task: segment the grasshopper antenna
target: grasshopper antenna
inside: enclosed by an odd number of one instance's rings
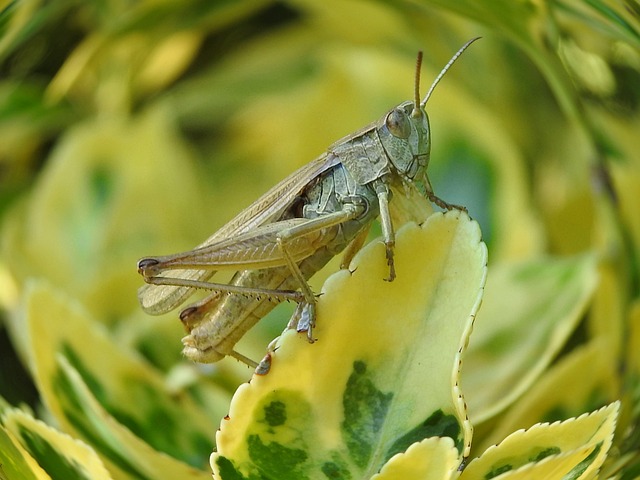
[[[445,74],[453,64],[460,56],[472,43],[481,38],[482,37],[475,37],[465,43],[453,56],[441,71],[432,84],[427,93],[420,105],[423,109],[427,102],[436,86]],[[419,53],[419,59],[421,56]],[[417,93],[417,87],[416,90]]]
[[[414,91],[414,107],[411,116],[417,118],[421,116],[420,106],[420,91],[419,93],[421,67],[423,56],[423,51],[418,51],[416,63],[416,69]]]

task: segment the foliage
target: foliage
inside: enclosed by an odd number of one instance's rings
[[[0,1],[0,322],[0,479],[86,478],[103,479],[212,478],[237,479],[335,478],[418,479],[631,479],[640,477],[640,197],[639,123],[640,9],[636,1],[579,0],[527,1],[353,0],[313,2],[163,0],[136,2]],[[256,375],[230,358],[208,367],[191,364],[180,356],[181,327],[176,313],[151,318],[141,312],[134,293],[142,283],[134,268],[138,257],[190,249],[287,174],[324,151],[334,141],[383,115],[390,107],[412,97],[416,51],[425,50],[422,92],[460,45],[476,35],[482,36],[445,75],[427,104],[432,130],[431,180],[439,197],[468,207],[469,212],[430,213],[427,204],[397,222],[396,281],[385,282],[384,248],[374,234],[346,271],[335,260],[311,281],[319,293],[317,342],[309,344],[302,334],[287,330],[265,351],[287,322],[294,306],[282,305],[253,329],[237,349],[271,365],[267,375]]]

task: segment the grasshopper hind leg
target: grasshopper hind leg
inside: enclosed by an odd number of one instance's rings
[[[280,252],[294,279],[299,286],[303,300],[298,302],[298,306],[286,328],[294,328],[299,332],[306,331],[309,342],[314,343],[313,330],[315,326],[316,308],[316,297],[307,281],[305,276],[289,250],[289,245],[297,239],[302,238],[310,233],[335,229],[339,229],[344,222],[357,218],[367,210],[365,203],[346,203],[342,210],[311,220],[305,224],[300,225],[281,231],[276,240]]]
[[[306,331],[309,342],[313,343],[315,340],[313,336],[313,328],[315,327],[316,299],[314,294],[305,277],[296,263],[288,252],[283,237],[278,237],[278,245],[292,274],[299,284],[304,300],[299,302],[293,315],[286,328],[295,328],[298,332],[302,332]]]
[[[230,356],[247,365],[252,368],[257,369],[259,365],[259,363],[245,356],[234,350],[233,349],[229,355]]]

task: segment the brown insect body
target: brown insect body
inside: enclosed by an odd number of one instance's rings
[[[302,167],[279,183],[194,250],[168,256],[144,258],[138,262],[138,270],[148,284],[139,289],[139,298],[143,309],[151,314],[162,314],[180,306],[197,288],[212,290],[210,296],[184,309],[180,316],[189,333],[183,340],[185,355],[195,361],[209,363],[230,355],[253,366],[257,364],[234,350],[235,344],[251,327],[283,300],[292,300],[299,304],[289,327],[307,331],[309,340],[313,341],[312,330],[315,320],[315,296],[306,281],[337,254],[346,249],[343,267],[347,265],[364,242],[373,219],[380,218],[389,269],[388,282],[396,278],[393,260],[394,234],[392,212],[401,208],[401,201],[390,202],[392,196],[409,196],[418,189],[432,202],[444,209],[460,208],[442,201],[433,193],[427,174],[431,146],[429,120],[424,107],[437,82],[473,39],[461,48],[438,76],[423,101],[419,101],[417,73],[415,100],[402,103],[375,122],[333,144],[324,155]],[[216,283],[209,281],[217,270],[231,270],[235,273],[230,283]]]

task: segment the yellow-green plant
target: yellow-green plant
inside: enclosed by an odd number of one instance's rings
[[[0,479],[123,479],[212,478],[231,479],[632,479],[640,477],[640,214],[639,108],[640,102],[640,8],[634,0],[474,1],[204,1],[88,2],[0,1],[0,303],[2,310],[0,397]],[[425,50],[424,83],[428,83],[463,42],[477,35],[483,36],[447,74],[429,102],[433,146],[429,174],[439,197],[468,207],[469,212],[431,213],[426,203],[414,200],[415,214],[397,221],[396,281],[385,282],[384,246],[373,236],[346,271],[335,260],[312,281],[319,296],[316,343],[293,331],[283,333],[268,354],[269,373],[257,376],[231,358],[203,368],[180,358],[181,325],[175,313],[152,319],[141,312],[134,293],[142,283],[134,268],[138,257],[190,249],[294,168],[314,158],[336,139],[377,118],[390,107],[412,97],[415,53]],[[255,328],[238,347],[257,361],[285,325],[293,307],[281,306]]]

